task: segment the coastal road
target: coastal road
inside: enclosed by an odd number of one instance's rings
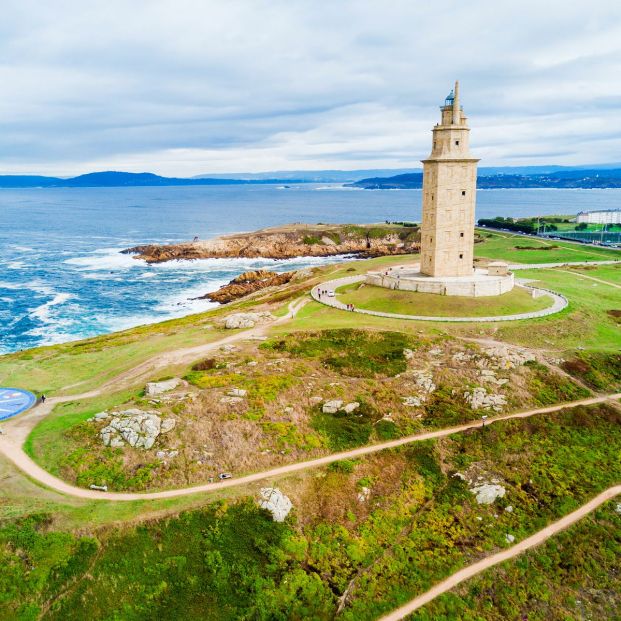
[[[380,618],[379,621],[400,621],[437,597],[451,590],[461,583],[492,567],[515,557],[545,542],[546,540],[564,530],[608,501],[621,493],[621,484],[610,488],[599,494],[576,510],[506,550],[496,553],[458,571],[401,607]]]
[[[481,427],[481,422],[477,420],[462,425],[406,436],[398,439],[332,454],[306,461],[293,463],[272,469],[214,483],[209,483],[191,487],[144,493],[130,492],[103,492],[74,486],[56,477],[36,464],[22,449],[23,441],[10,432],[0,436],[0,452],[26,474],[37,481],[57,491],[70,496],[87,499],[97,499],[109,501],[129,501],[170,498],[231,488],[278,477],[309,469],[328,465],[341,460],[355,458],[421,441],[445,437]],[[537,415],[557,412],[563,409],[584,405],[591,405],[621,399],[621,393],[592,397],[567,403],[487,418],[486,426],[505,420],[526,418]],[[49,413],[48,403],[51,399],[45,405],[34,409],[44,408]]]

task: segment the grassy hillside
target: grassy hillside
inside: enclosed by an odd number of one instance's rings
[[[618,403],[499,423],[485,428],[271,481],[290,497],[295,508],[284,524],[276,524],[255,502],[262,483],[176,499],[120,503],[80,500],[40,486],[0,458],[0,619],[335,619],[374,619],[463,566],[507,545],[507,533],[520,540],[620,480],[621,421]],[[455,325],[389,320],[347,313],[309,302],[294,320],[273,328],[267,341],[238,341],[237,348],[172,365],[156,357],[175,349],[209,343],[231,333],[221,328],[221,316],[252,307],[283,315],[289,302],[306,293],[313,283],[418,259],[402,255],[317,268],[306,280],[211,312],[69,344],[41,348],[0,357],[0,382],[56,394],[77,394],[109,382],[104,394],[58,405],[31,433],[25,449],[46,468],[82,486],[106,479],[114,490],[185,487],[227,469],[239,474],[480,417],[464,395],[479,386],[504,399],[503,412],[621,390],[620,266],[524,270],[518,275],[567,295],[570,307],[553,317],[500,325],[476,324]],[[607,618],[618,608],[619,576],[612,570],[618,550],[619,521],[614,502],[545,547],[491,572],[422,610],[417,619],[513,619],[527,611],[530,619]],[[178,420],[175,429],[150,451],[104,448],[98,436],[101,424],[86,421],[94,412],[134,407],[149,409]],[[564,244],[553,250],[518,250],[531,239],[494,233],[475,246],[479,257],[525,262],[608,258],[613,251]],[[481,505],[457,472],[470,479],[499,480],[507,493],[490,505]],[[145,399],[143,384],[175,374],[188,382],[173,399]],[[500,346],[530,355],[507,368],[493,351]],[[360,404],[353,412],[325,413],[321,406],[327,399]],[[179,459],[163,464],[152,457],[157,449],[179,449]],[[233,387],[248,391],[240,403],[221,401]],[[126,372],[148,360],[144,373],[135,377]]]
[[[476,432],[387,452],[362,460],[342,462],[320,472],[277,483],[293,501],[295,510],[283,525],[275,523],[248,498],[209,504],[201,509],[141,524],[94,530],[85,526],[77,533],[57,531],[50,516],[37,514],[4,523],[0,529],[0,617],[10,619],[179,619],[327,619],[333,619],[341,602],[343,619],[373,619],[429,587],[434,582],[486,554],[508,545],[506,533],[521,539],[572,509],[621,478],[617,456],[621,448],[621,411],[603,406],[501,424]],[[480,505],[456,472],[501,481],[507,493],[491,505]],[[554,599],[546,609],[548,619],[561,619],[567,603]],[[548,588],[564,576],[551,559],[545,563]],[[509,600],[512,587],[522,592],[520,575],[511,577],[502,592]],[[614,542],[599,545],[600,554],[614,554]],[[618,576],[611,574],[606,584],[619,592]],[[585,605],[597,604],[597,594],[584,593]],[[602,510],[606,519],[613,519],[611,506]],[[585,538],[602,536],[586,527]],[[541,581],[544,568],[531,570]]]

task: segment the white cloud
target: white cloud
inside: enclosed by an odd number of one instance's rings
[[[485,0],[431,4],[399,0],[346,0],[328,3],[305,0],[105,0],[76,1],[7,0],[0,25],[0,172],[78,173],[96,169],[146,170],[183,176],[209,172],[307,168],[410,167],[427,154],[431,127],[437,120],[438,107],[456,76],[461,80],[464,106],[473,126],[472,145],[485,164],[518,163],[583,163],[619,160],[620,137],[617,131],[621,100],[621,5],[614,0],[583,3],[525,1],[519,4]]]

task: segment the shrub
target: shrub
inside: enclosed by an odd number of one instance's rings
[[[325,436],[331,450],[339,451],[363,445],[368,443],[372,430],[372,424],[370,420],[352,413],[340,412],[336,414],[329,414],[319,413],[313,417],[311,424],[314,429]]]
[[[191,367],[193,371],[204,371],[211,370],[217,368],[216,360],[212,358],[207,358],[195,364]]]
[[[561,367],[571,375],[578,378],[593,389],[600,390],[617,390],[621,385],[621,354],[616,354],[595,352],[589,353],[581,352],[573,358],[564,362]]]
[[[393,376],[404,371],[406,367],[406,360],[403,352],[404,348],[411,347],[411,341],[405,334],[393,332],[373,332],[350,329],[340,329],[290,335],[284,339],[271,343],[266,346],[278,351],[286,351],[299,356],[321,359],[325,365],[345,375],[354,377]]]

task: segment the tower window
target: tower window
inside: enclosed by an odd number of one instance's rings
[[[464,190],[462,190],[461,195],[464,196],[466,195],[466,191]]]
[[[460,142],[459,140],[456,140],[455,143],[456,146],[459,146]]]
[[[463,259],[463,253],[460,253],[459,256],[460,259]]]
[[[460,237],[463,238],[464,237],[464,233],[462,232],[460,232]]]

